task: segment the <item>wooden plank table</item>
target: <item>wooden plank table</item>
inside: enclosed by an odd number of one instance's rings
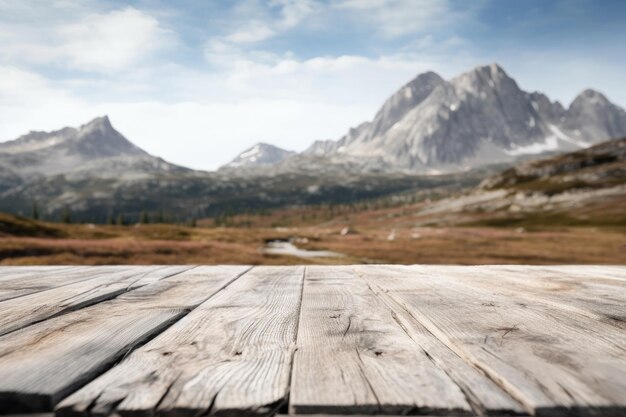
[[[262,266],[110,266],[92,267],[0,267],[0,414],[22,414],[32,416],[123,416],[364,415],[449,415],[626,416],[626,266]]]

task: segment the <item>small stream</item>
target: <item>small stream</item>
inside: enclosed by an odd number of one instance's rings
[[[346,256],[337,252],[300,249],[292,243],[288,241],[281,241],[277,240],[267,242],[263,250],[265,254],[294,256],[304,258],[340,257]]]

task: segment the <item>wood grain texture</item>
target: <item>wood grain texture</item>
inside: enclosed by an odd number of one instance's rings
[[[56,415],[121,415],[146,416],[155,414],[180,416],[213,415],[260,415],[274,412],[287,398],[292,357],[295,343],[304,267],[256,267],[147,344],[134,352],[118,365],[60,403]]]
[[[130,270],[134,267],[112,266],[104,266],[92,267],[88,266],[86,267],[74,267],[63,269],[55,268],[38,272],[30,272],[22,274],[16,273],[9,273],[3,274],[0,269],[0,301],[6,300],[71,284],[77,282],[87,280],[99,276],[116,272],[121,272],[125,270]]]
[[[81,271],[87,271],[94,267],[86,266],[70,266],[68,267],[0,267],[0,288],[5,289],[16,289],[14,290],[26,289],[29,287],[28,280],[47,277],[53,277],[62,276],[66,274],[71,276],[75,275]],[[121,270],[124,266],[99,266],[98,269],[103,269]]]
[[[289,410],[293,414],[327,413],[466,415],[626,416],[626,266],[368,266],[288,267],[156,267],[116,266],[94,267],[0,267],[0,330],[7,332],[0,337],[0,414],[51,411],[55,404],[57,416],[163,417],[266,415]]]
[[[93,277],[69,284],[0,302],[0,310],[4,313],[0,318],[0,336],[37,322],[115,297],[128,291],[179,273],[192,267],[184,266],[169,266],[165,267],[143,266],[141,267],[131,267],[114,270],[104,267],[101,271],[98,266],[93,269]]]
[[[0,266],[0,282],[6,278],[4,277],[13,278],[19,276],[25,276],[31,274],[39,274],[65,270],[80,269],[87,268],[83,266]]]
[[[413,341],[395,320],[390,309],[381,302],[364,281],[349,268],[333,267],[307,267],[298,336],[298,349],[295,356],[289,411],[300,414],[320,413],[365,414],[447,413],[454,414],[471,414],[471,409],[458,385]]]
[[[608,265],[604,266],[592,265],[562,265],[558,266],[549,266],[544,268],[559,272],[564,272],[570,274],[581,275],[589,277],[600,278],[600,277],[614,279],[622,281],[626,281],[626,266]],[[626,255],[624,261],[626,263]]]
[[[144,278],[152,283],[123,294],[117,298],[59,316],[0,337],[0,413],[24,411],[50,411],[59,400],[91,380],[138,344],[158,333],[192,309],[214,295],[248,269],[248,267],[233,266],[229,267],[198,267],[165,279],[153,280],[148,273]]]
[[[467,284],[488,289],[493,287],[495,282],[500,290],[514,297],[541,302],[545,304],[607,323],[626,330],[626,282],[603,276],[587,275],[580,275],[575,268],[562,270],[552,268],[509,266],[482,266],[480,267],[465,267],[449,268],[448,272],[454,275]]]
[[[454,382],[460,387],[475,413],[479,415],[511,415],[524,413],[523,407],[506,393],[495,383],[478,370],[465,361],[432,334],[420,323],[401,305],[375,284],[380,275],[366,266],[356,266],[352,268],[369,283],[372,290],[389,306],[396,320],[410,337],[415,341],[434,363],[447,373]]]
[[[626,415],[626,347],[624,332],[613,326],[542,303],[516,297],[509,292],[502,292],[495,278],[491,289],[481,288],[459,277],[453,267],[372,267],[372,274],[378,268],[378,276],[375,285],[403,306],[412,316],[462,358],[479,369],[525,406],[531,413],[539,415]]]

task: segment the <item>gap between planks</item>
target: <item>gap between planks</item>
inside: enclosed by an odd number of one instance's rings
[[[57,414],[63,416],[78,416],[87,413],[96,414],[190,416],[214,414],[237,415],[243,414],[270,415],[279,411],[287,398],[298,317],[303,276],[303,267],[256,267],[235,281],[218,294],[203,303],[183,319],[131,354],[122,362],[61,402],[57,408]]]
[[[86,272],[80,269],[78,277],[72,275],[70,279],[78,279],[77,281],[52,287],[41,291],[23,295],[0,302],[0,309],[5,313],[0,319],[0,336],[55,317],[112,299],[131,291],[161,280],[173,277],[182,272],[193,269],[193,266],[161,266],[159,267],[126,267],[119,269],[109,269],[105,267],[96,267],[94,274],[87,274],[87,278],[82,276]]]
[[[357,267],[371,283],[395,300],[449,348],[490,377],[534,414],[575,415],[602,415],[613,416],[626,414],[623,394],[626,390],[623,377],[626,366],[624,352],[624,334],[614,327],[582,315],[574,315],[548,302],[519,298],[513,294],[503,294],[496,280],[491,280],[491,287],[481,288],[480,274],[473,274],[472,268],[423,266],[407,267],[384,266],[380,267]]]

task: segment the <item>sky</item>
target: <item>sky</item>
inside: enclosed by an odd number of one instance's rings
[[[497,62],[527,91],[539,90],[567,106],[580,91],[590,87],[601,91],[613,102],[626,108],[626,0],[168,0],[82,0],[0,0],[0,141],[11,140],[32,130],[51,130],[83,124],[96,117],[108,114],[114,127],[140,147],[171,162],[199,169],[215,169],[259,141],[299,151],[319,139],[338,139],[352,126],[371,119],[385,99],[419,73],[432,70],[449,79],[476,66]]]

